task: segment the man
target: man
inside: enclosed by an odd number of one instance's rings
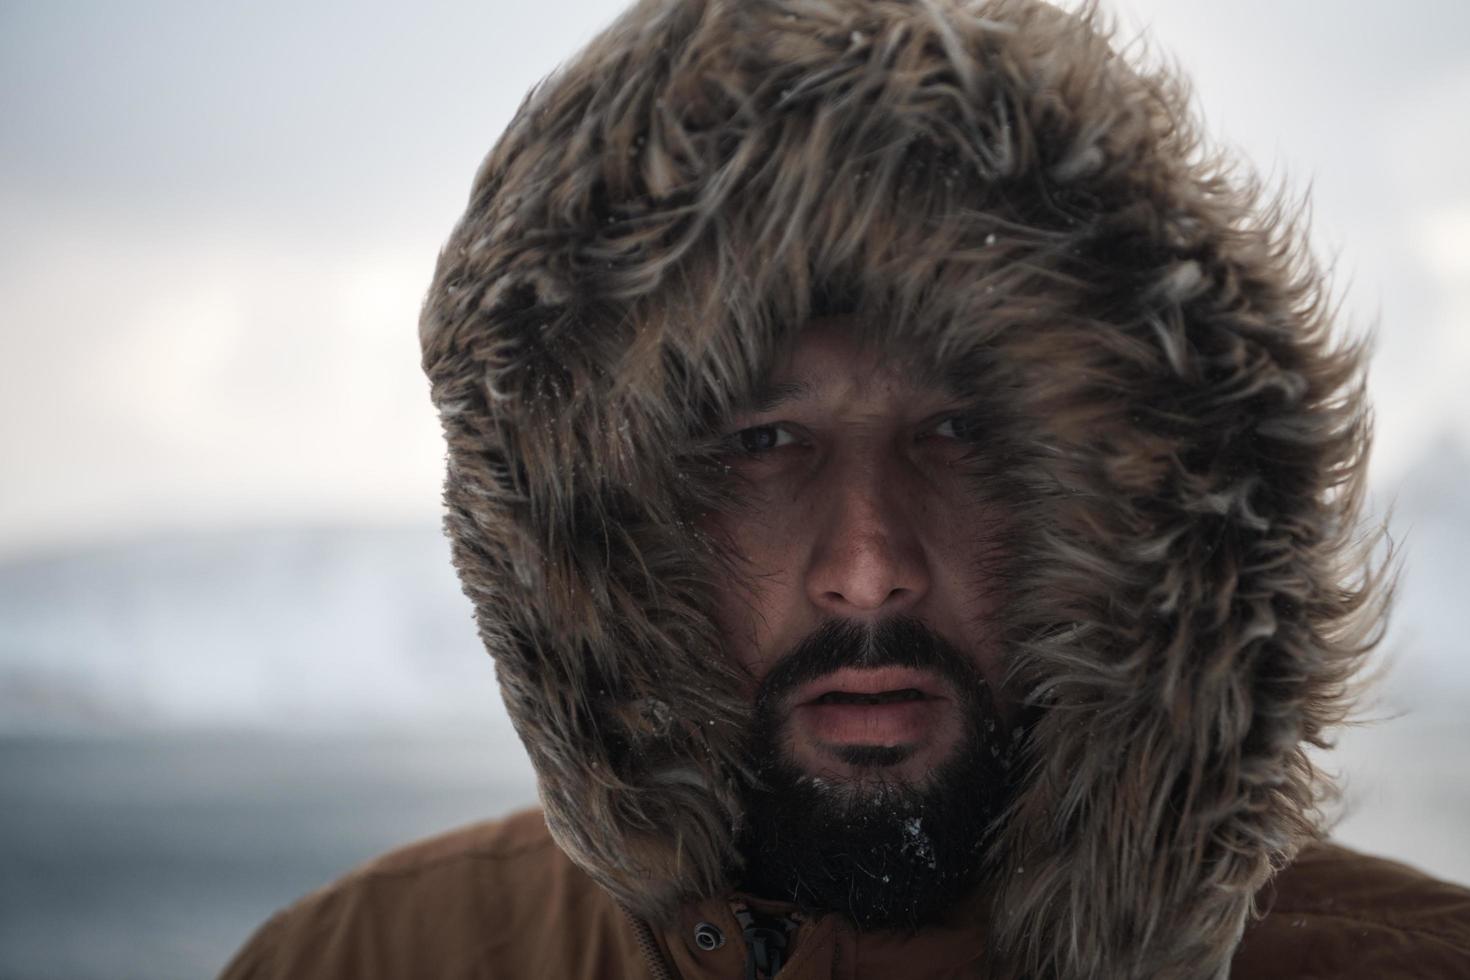
[[[1360,348],[1333,335],[1321,284],[1291,226],[1197,143],[1177,85],[1124,62],[1092,21],[1028,0],[650,0],[633,9],[531,95],[478,175],[467,212],[444,250],[420,323],[425,363],[449,444],[446,529],[512,717],[537,769],[543,809],[404,849],[311,896],[266,924],[226,971],[226,977],[1331,977],[1470,976],[1470,891],[1320,842],[1314,807],[1326,785],[1305,754],[1347,710],[1346,686],[1376,638],[1386,590],[1359,548],[1357,512],[1368,435]]]

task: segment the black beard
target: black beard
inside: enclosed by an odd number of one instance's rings
[[[804,909],[843,912],[862,931],[890,928],[912,930],[935,921],[982,882],[993,826],[1007,799],[1011,739],[1007,737],[985,681],[968,659],[916,619],[893,619],[873,628],[829,622],[805,640],[764,678],[758,693],[749,744],[760,785],[745,788],[745,821],[738,845],[746,863],[742,889],[760,897],[788,901]],[[883,778],[883,767],[899,762],[908,751],[904,747],[850,746],[839,755],[849,766],[874,768],[873,775],[840,782],[809,776],[782,754],[782,703],[796,687],[840,668],[902,666],[935,670],[955,685],[966,726],[956,750],[919,785]]]

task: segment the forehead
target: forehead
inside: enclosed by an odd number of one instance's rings
[[[749,409],[760,412],[787,402],[876,402],[900,400],[906,402],[938,402],[954,400],[955,392],[939,372],[921,366],[918,359],[862,341],[858,322],[851,317],[835,317],[811,321],[802,331],[789,351],[775,361],[750,399]]]

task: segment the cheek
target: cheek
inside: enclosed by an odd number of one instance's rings
[[[793,590],[799,582],[795,571],[801,548],[794,529],[801,523],[790,519],[790,515],[767,507],[742,506],[739,510],[707,517],[700,525],[722,551],[733,557],[733,575],[718,584],[714,613],[715,621],[726,640],[727,653],[758,679],[764,674],[768,660],[780,645],[780,638],[793,608]]]
[[[936,605],[947,613],[943,618],[971,641],[967,644],[990,683],[998,683],[1001,673],[1000,623],[1007,599],[1009,546],[1004,515],[996,506],[972,501],[957,507],[933,507],[929,552],[936,592]]]

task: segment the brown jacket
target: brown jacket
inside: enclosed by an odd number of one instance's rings
[[[226,969],[221,980],[329,980],[561,978],[568,980],[680,977],[686,980],[739,980],[745,976],[746,950],[733,906],[740,896],[685,907],[674,926],[657,933],[626,913],[566,857],[550,838],[539,811],[527,811],[498,822],[480,823],[391,853],[306,898],[268,921]],[[1309,847],[1259,896],[1263,917],[1249,925],[1233,960],[1232,978],[1445,979],[1470,977],[1470,890],[1433,879],[1404,865],[1327,844]],[[980,977],[984,932],[973,923],[931,927],[911,937],[889,932],[861,936],[836,915],[800,922],[779,980],[937,980]],[[701,950],[698,936],[713,937],[718,948]]]

